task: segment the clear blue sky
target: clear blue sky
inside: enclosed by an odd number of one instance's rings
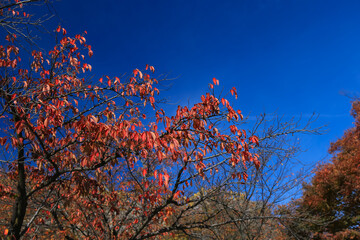
[[[304,146],[309,151],[299,157],[305,161],[316,162],[326,156],[329,143],[337,139],[353,123],[350,114],[350,100],[341,93],[352,94],[359,92],[360,83],[360,1],[304,0],[248,0],[226,1],[145,0],[117,1],[63,0],[54,3],[54,7],[64,26],[71,35],[88,31],[87,40],[93,47],[94,55],[91,61],[94,74],[121,75],[135,68],[142,68],[147,64],[153,65],[158,73],[169,74],[169,77],[178,77],[173,83],[172,88],[164,93],[171,101],[186,104],[188,100],[195,101],[207,90],[207,85],[214,76],[220,80],[220,85],[229,90],[233,85],[238,89],[239,97],[236,105],[247,115],[254,115],[264,112],[277,112],[281,115],[308,115],[314,112],[320,115],[317,125],[328,124],[328,133],[323,136],[313,136],[304,138]]]

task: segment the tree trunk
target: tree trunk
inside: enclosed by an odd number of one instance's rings
[[[18,174],[17,193],[14,206],[11,220],[9,230],[9,239],[20,239],[21,235],[21,230],[23,223],[27,207],[26,184],[26,180],[25,165],[24,161],[25,157],[25,152],[23,143],[19,143],[18,148],[18,157],[17,161],[18,169]],[[17,134],[17,139],[22,138],[22,133]]]

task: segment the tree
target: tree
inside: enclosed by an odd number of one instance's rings
[[[262,190],[277,182],[257,173],[266,169],[283,169],[277,164],[270,166],[264,159],[270,149],[268,139],[273,139],[274,143],[287,134],[305,131],[294,126],[282,128],[275,132],[270,131],[259,139],[254,131],[244,131],[241,111],[234,111],[226,97],[217,94],[216,89],[219,82],[215,77],[209,87],[209,92],[200,97],[200,102],[191,107],[179,106],[174,116],[168,116],[158,102],[158,81],[153,77],[154,67],[147,65],[143,70],[136,69],[129,75],[123,78],[104,76],[97,81],[91,80],[89,73],[93,67],[85,62],[85,55],[93,56],[91,46],[86,43],[85,34],[68,37],[64,28],[58,27],[56,31],[58,35],[63,35],[59,43],[47,53],[43,51],[32,51],[32,60],[29,67],[20,59],[27,54],[19,50],[19,36],[34,40],[26,34],[26,21],[21,18],[21,4],[35,1],[8,3],[1,16],[15,20],[2,25],[7,29],[7,43],[0,47],[0,119],[1,123],[0,144],[4,153],[1,162],[0,202],[1,210],[0,230],[10,239],[30,238],[59,239],[154,239],[166,234],[170,237],[179,232],[191,237],[200,230],[214,233],[226,229],[254,232],[251,228],[261,229],[265,221],[247,224],[259,212],[264,216],[274,218],[268,198],[252,194],[256,187],[244,187],[261,181]],[[237,210],[232,207],[242,199],[247,199]],[[243,210],[254,209],[253,214],[239,215]],[[235,201],[227,194],[233,192],[237,185]],[[241,228],[233,224],[243,225],[245,216],[249,220]],[[229,91],[236,98],[236,88]],[[277,202],[281,198],[272,198],[271,203]],[[208,204],[215,211],[209,211]]]
[[[346,131],[343,137],[331,144],[329,151],[333,156],[330,162],[321,165],[317,168],[310,184],[304,185],[304,191],[303,196],[298,203],[298,211],[306,213],[316,217],[319,224],[308,224],[308,230],[314,238],[325,239],[352,239],[360,237],[359,225],[360,223],[360,137],[360,102],[355,100],[352,104],[352,109],[351,113],[355,120],[354,127]]]
[[[5,182],[1,185],[2,197],[14,208],[4,233],[17,239],[27,234],[38,235],[34,222],[47,225],[46,218],[51,220],[69,238],[80,233],[82,237],[99,237],[139,239],[151,237],[184,227],[175,223],[166,227],[161,226],[171,214],[174,207],[187,208],[192,201],[184,193],[190,181],[200,181],[217,172],[222,165],[230,163],[229,167],[252,162],[258,165],[257,156],[251,153],[251,149],[259,143],[256,136],[246,136],[246,132],[231,124],[242,118],[241,111],[234,111],[227,99],[215,97],[214,86],[220,83],[215,77],[210,87],[211,92],[201,96],[201,101],[190,108],[179,106],[175,116],[168,117],[162,109],[158,109],[155,98],[159,91],[156,87],[157,81],[146,72],[135,69],[129,79],[112,78],[105,76],[99,80],[99,84],[86,84],[85,75],[92,67],[83,61],[86,50],[89,56],[93,54],[83,35],[77,35],[73,38],[64,36],[58,45],[47,54],[37,51],[32,52],[33,59],[30,69],[20,68],[21,59],[19,49],[14,45],[15,35],[7,37],[9,44],[0,48],[1,84],[0,88],[2,125],[0,142],[5,150],[3,163]],[[110,219],[102,220],[104,211],[110,211],[110,216],[122,212],[125,206],[132,206],[129,211],[114,222]],[[232,131],[218,131],[224,120],[228,122]],[[245,172],[232,172],[240,178],[245,177]],[[102,211],[94,212],[93,207],[104,207]],[[78,212],[67,214],[68,207]],[[146,70],[154,72],[153,66],[146,66]],[[59,27],[57,31],[66,34],[65,29]],[[232,88],[231,93],[236,96],[236,89]],[[86,216],[86,210],[91,211],[91,216]],[[108,223],[108,232],[102,221]],[[90,224],[95,231],[89,229]]]
[[[189,223],[195,218],[202,219],[209,219],[208,225],[212,227],[193,229],[186,234],[178,233],[182,237],[205,239],[288,239],[283,230],[284,224],[297,217],[292,214],[278,209],[279,205],[289,201],[297,196],[304,180],[310,175],[310,168],[295,159],[301,150],[297,133],[320,134],[320,128],[310,128],[314,119],[310,119],[305,123],[292,118],[286,121],[275,114],[262,114],[251,124],[250,132],[259,137],[260,145],[254,150],[259,156],[260,167],[257,169],[255,165],[246,166],[247,181],[232,181],[220,186],[220,189],[213,188],[204,190],[203,185],[197,186],[198,192],[194,194],[192,198],[205,198],[201,204],[188,215]],[[240,164],[237,168],[243,168]]]

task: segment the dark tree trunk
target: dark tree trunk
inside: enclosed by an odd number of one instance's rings
[[[20,239],[21,235],[21,230],[23,223],[27,207],[26,184],[25,162],[24,164],[25,156],[25,152],[23,144],[18,144],[18,156],[17,160],[18,172],[17,193],[13,210],[9,230],[9,239]],[[17,139],[22,138],[22,133],[17,134]]]

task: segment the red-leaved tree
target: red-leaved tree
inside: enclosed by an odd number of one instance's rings
[[[151,76],[155,67],[148,66],[142,71],[137,69],[127,78],[103,76],[98,82],[87,82],[87,73],[92,67],[84,61],[85,56],[94,54],[82,34],[67,38],[65,29],[58,27],[57,32],[64,35],[59,44],[47,53],[32,51],[31,68],[22,67],[19,49],[14,43],[15,35],[8,35],[8,44],[0,47],[0,118],[1,124],[0,143],[4,151],[2,162],[1,203],[5,210],[2,231],[11,239],[19,239],[24,236],[36,238],[42,236],[87,239],[145,239],[179,230],[206,227],[211,216],[193,222],[181,221],[202,199],[190,199],[191,182],[211,182],[217,174],[218,188],[235,178],[246,180],[246,166],[250,161],[259,167],[257,156],[250,150],[259,143],[257,136],[247,136],[245,130],[238,129],[236,123],[242,119],[241,112],[233,109],[227,99],[215,96],[214,87],[220,83],[215,77],[209,87],[209,92],[202,96],[200,102],[191,107],[179,106],[174,116],[169,116],[157,105],[158,81]],[[229,91],[237,98],[236,88]],[[241,164],[243,170],[234,167]]]
[[[288,217],[273,214],[274,208],[295,185],[298,176],[288,177],[291,159],[298,150],[296,143],[289,142],[291,134],[303,132],[314,132],[307,125],[302,127],[296,123],[277,120],[269,125],[269,121],[263,116],[255,125],[244,130],[241,112],[232,108],[227,96],[237,98],[236,88],[232,88],[226,96],[217,95],[216,88],[220,81],[214,78],[207,93],[199,97],[199,102],[191,106],[178,106],[176,113],[172,116],[165,113],[159,100],[158,80],[153,77],[154,67],[146,65],[142,70],[136,69],[129,75],[119,78],[105,75],[95,80],[89,74],[93,67],[86,63],[86,57],[94,55],[83,34],[69,37],[61,26],[56,29],[58,44],[48,52],[30,50],[36,43],[35,27],[41,26],[42,21],[31,16],[24,7],[32,3],[48,3],[40,0],[10,0],[0,3],[0,26],[5,29],[6,41],[0,47],[0,147],[3,153],[0,159],[0,232],[8,239],[132,239],[187,238],[262,239],[271,233],[278,237],[279,219]],[[29,58],[29,51],[32,57],[29,62],[20,60]]]

